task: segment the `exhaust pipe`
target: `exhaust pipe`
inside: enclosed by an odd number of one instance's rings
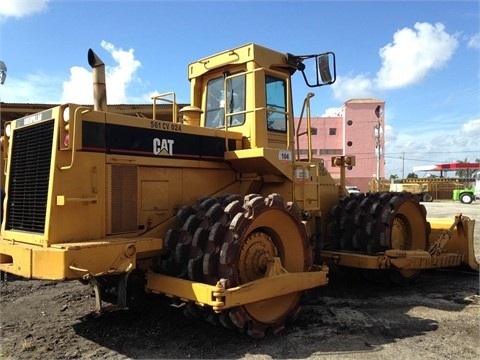
[[[94,53],[92,49],[88,49],[88,64],[92,67],[93,73],[93,84],[94,106],[94,111],[107,111],[107,100],[106,89],[105,70],[105,66],[98,56]]]

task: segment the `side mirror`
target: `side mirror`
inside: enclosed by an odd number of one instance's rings
[[[294,55],[287,52],[287,63],[291,68],[291,74],[298,70],[302,73],[306,85],[310,87],[316,87],[333,84],[336,80],[336,69],[335,54],[332,52],[326,52],[326,53],[311,55]]]
[[[329,57],[328,53],[326,54],[322,54],[318,56],[317,55],[317,60],[318,72],[320,76],[323,85],[324,84],[329,84],[333,83],[334,80],[331,74],[329,61]]]

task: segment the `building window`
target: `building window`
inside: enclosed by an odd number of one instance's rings
[[[347,123],[348,127],[349,126],[353,125],[353,121],[352,120],[348,120]]]
[[[336,128],[329,128],[329,135],[336,135]]]
[[[353,142],[352,141],[348,141],[347,144],[347,146],[351,147],[353,144]]]
[[[311,128],[311,135],[317,135],[317,130],[318,132],[317,128]]]
[[[318,149],[318,154],[321,155],[341,155],[343,154],[343,150],[341,149]]]
[[[300,149],[295,153],[298,155],[308,155],[308,149]],[[312,149],[312,155],[317,155],[317,149]]]

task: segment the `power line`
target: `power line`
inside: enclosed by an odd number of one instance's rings
[[[474,153],[479,153],[480,155],[480,149],[477,151],[473,151],[475,150],[469,151],[471,150],[465,151],[430,151],[420,152],[423,154],[455,154]],[[400,155],[404,153],[402,152],[389,152],[387,151],[385,152],[391,155]]]

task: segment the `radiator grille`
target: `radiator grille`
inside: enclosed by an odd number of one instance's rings
[[[10,160],[10,173],[6,223],[6,229],[13,230],[19,230],[43,233],[45,225],[50,169],[51,162],[54,121],[44,121],[36,125],[25,127],[14,131],[12,143],[12,154]]]

